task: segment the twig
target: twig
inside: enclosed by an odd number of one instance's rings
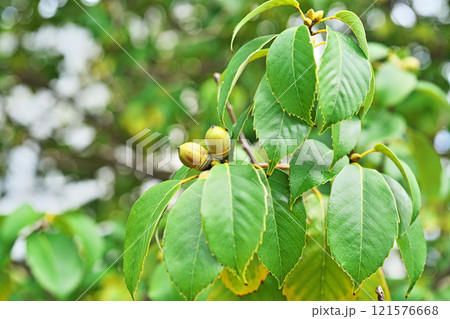
[[[326,21],[333,19],[337,19],[336,18],[335,16],[331,16],[331,17],[324,18],[320,20],[317,24],[319,24]]]
[[[360,158],[362,158],[368,154],[375,152],[377,151],[374,149],[370,149],[372,150],[369,150],[365,152],[363,152],[360,156]]]
[[[276,168],[283,170],[289,170],[289,167],[291,167],[287,164],[278,164],[277,163]],[[258,167],[264,168],[268,168],[269,164],[267,163],[260,163],[256,165],[260,166]]]
[[[199,177],[200,174],[199,174],[192,176],[188,178],[181,180],[181,184],[183,184],[189,181],[198,177]]]
[[[314,45],[314,48],[318,47],[318,46],[328,43],[325,41],[323,42],[322,42],[316,45]]]
[[[242,147],[246,152],[250,158],[250,159],[253,164],[257,164],[257,161],[252,152],[251,149],[250,145],[243,132],[240,132],[239,137],[239,142],[241,143]],[[232,106],[227,100],[226,107],[230,115],[231,121],[232,119],[233,124],[235,124],[237,120]],[[221,74],[217,73],[214,73],[214,77],[216,81],[217,85],[219,82]]]
[[[300,8],[299,6],[298,10],[301,15],[303,21],[305,21],[305,16],[303,12]]]
[[[313,36],[321,33],[325,33],[328,31],[325,29],[321,29],[323,30],[314,31],[312,34]]]

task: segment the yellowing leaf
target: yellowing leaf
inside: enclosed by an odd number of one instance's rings
[[[224,268],[220,276],[221,279],[225,286],[232,291],[235,295],[241,296],[256,291],[260,285],[265,279],[268,273],[268,270],[258,257],[255,255],[247,267],[245,271],[245,275],[246,283],[241,279],[235,275],[228,269]]]

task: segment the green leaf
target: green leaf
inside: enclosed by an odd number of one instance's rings
[[[390,62],[386,62],[379,68],[376,77],[376,89],[377,104],[382,107],[395,106],[407,97],[414,89],[417,83],[417,77],[412,73],[402,69]]]
[[[229,268],[243,279],[244,271],[262,239],[267,209],[266,198],[267,194],[258,174],[252,166],[248,165],[231,166],[227,164],[215,165],[211,170],[203,190],[202,203],[203,227],[207,241],[213,253],[221,264]]]
[[[150,282],[150,286],[148,292],[150,299],[154,301],[184,301],[185,299],[178,290],[171,282],[170,278],[166,271],[165,267],[163,263],[159,263],[156,268],[151,278]]]
[[[58,221],[67,227],[69,234],[80,241],[82,250],[82,254],[86,261],[87,266],[91,268],[102,258],[104,250],[104,242],[100,233],[94,220],[86,215],[78,213],[72,213],[70,214],[66,214],[56,217]]]
[[[157,184],[148,190],[137,200],[133,206],[128,219],[125,238],[124,257],[124,271],[125,281],[128,289],[133,298],[143,270],[143,264],[148,251],[149,244],[157,227],[157,223],[173,196],[180,190],[181,182],[178,180],[171,180]]]
[[[324,232],[323,217],[326,213],[326,197],[322,195],[320,200],[316,195],[310,195],[305,198],[305,204],[308,217],[310,223],[308,226],[308,234],[307,243],[301,260],[287,277],[283,292],[289,300],[320,301],[352,300],[352,283],[350,278],[331,257],[331,255],[326,243],[326,236]]]
[[[183,165],[174,175],[171,179],[174,180],[181,180],[197,175],[201,173],[201,171],[187,167]],[[194,180],[189,180],[189,181],[182,184],[182,189],[185,190],[189,188],[193,183],[195,183],[196,179],[192,179]],[[199,144],[203,147],[206,148],[206,142],[204,140]]]
[[[384,142],[388,142],[402,136],[406,131],[407,123],[402,115],[395,113],[389,112],[385,110],[382,110],[374,116],[367,119],[358,141],[358,145],[357,149],[361,150],[361,152],[371,148],[377,143]]]
[[[253,109],[253,105],[251,106],[249,106],[241,115],[233,126],[231,130],[230,138],[238,140],[240,134],[242,131],[245,124]]]
[[[39,220],[45,215],[38,213],[36,213],[29,205],[25,205],[20,207],[11,214],[7,216],[5,216],[0,226],[0,269],[9,258],[10,251],[19,234],[20,231],[24,228],[35,223]]]
[[[164,237],[164,259],[168,273],[174,284],[188,300],[195,300],[196,296],[205,288],[213,282],[215,278],[219,275],[222,267],[212,255],[209,247],[206,242],[204,234],[202,230],[202,218],[200,210],[201,206],[201,196],[205,180],[200,180],[195,183],[181,195],[171,210],[167,220]]]
[[[287,29],[281,33],[271,46],[267,58],[267,77],[273,93],[283,109],[291,115],[299,117],[312,126],[311,112],[315,95],[317,78],[316,77],[316,65],[314,55],[314,50],[308,28],[305,25],[300,27]],[[274,108],[279,105],[273,105]]]
[[[441,189],[441,183],[442,169],[440,156],[436,152],[427,137],[420,132],[409,130],[408,132],[411,139],[411,152],[416,162],[418,169],[418,181],[426,197],[430,199],[434,199],[438,197]]]
[[[450,110],[450,105],[447,101],[446,92],[431,82],[418,81],[416,86],[412,93],[407,96],[401,103],[395,106],[395,111],[404,117],[409,127],[413,128],[425,134],[429,137],[434,137],[439,130],[443,127],[446,127],[448,122],[448,114]]]
[[[370,56],[370,61],[373,62],[381,60],[387,57],[389,53],[390,48],[387,46],[381,43],[373,42],[369,42],[368,45]]]
[[[231,51],[233,51],[233,43],[237,34],[242,27],[249,21],[258,15],[272,8],[279,6],[285,5],[289,5],[299,9],[299,5],[297,1],[293,0],[271,0],[262,4],[245,16],[236,26],[233,31],[231,43],[230,48],[231,46]]]
[[[288,115],[280,106],[271,92],[270,86],[266,76],[264,76],[261,81],[255,96],[254,113],[254,127],[259,140],[267,154],[269,162],[269,167],[267,173],[270,176],[278,163],[285,157],[292,154],[303,142],[308,136],[311,130],[311,127],[299,119]]]
[[[268,271],[266,267],[261,261],[255,253],[253,258],[248,265],[245,271],[246,283],[241,279],[232,273],[229,269],[225,267],[221,273],[220,277],[225,286],[229,289],[235,294],[239,296],[245,295],[253,292],[257,290],[268,274]]]
[[[397,157],[389,148],[382,144],[376,144],[373,149],[383,154],[389,158],[397,167],[400,171],[404,179],[407,186],[407,189],[412,200],[412,212],[410,226],[419,215],[421,209],[422,203],[420,191],[416,178],[407,164],[397,158]]]
[[[288,276],[283,291],[283,293],[289,301],[347,301],[352,299],[352,282],[350,278],[330,256],[329,249],[324,251],[322,247],[314,242],[308,242],[302,258],[300,262]]]
[[[326,237],[323,233],[327,231],[326,230],[323,223],[324,215],[325,217],[329,199],[329,196],[322,194],[319,196],[314,192],[312,192],[304,195],[303,199],[308,219],[307,220],[307,242],[310,239],[319,243],[319,245],[326,246]]]
[[[223,78],[223,82],[219,83],[220,88],[218,102],[218,108],[219,120],[225,128],[225,121],[224,121],[226,106],[231,93],[238,79],[247,65],[255,54],[265,46],[269,42],[277,36],[275,35],[264,36],[259,37],[250,41],[237,51],[229,63],[225,74]]]
[[[333,154],[333,158],[331,168],[335,165],[338,160],[352,151],[355,147],[358,141],[359,136],[361,131],[361,122],[358,117],[354,117],[344,121],[339,122],[332,126],[332,130]]]
[[[410,284],[405,297],[407,298],[416,283],[422,275],[425,265],[427,253],[427,248],[422,223],[420,217],[418,217],[409,228],[406,233],[399,237],[397,240],[398,247],[401,253],[402,258],[405,264]]]
[[[237,141],[238,143],[240,133],[241,133],[245,124],[253,109],[253,105],[247,108],[241,115],[233,126],[231,130],[231,142],[229,158],[228,159],[231,163],[234,159],[234,155],[236,151]]]
[[[266,57],[269,51],[269,49],[262,49],[258,51],[251,57],[251,58],[249,62],[252,62],[258,60],[258,59]]]
[[[429,97],[430,97],[444,108],[448,109],[449,107],[449,103],[447,100],[445,91],[444,91],[438,86],[432,82],[424,81],[422,81],[418,80],[415,89],[415,91],[419,92]]]
[[[406,232],[409,227],[411,219],[412,211],[412,202],[408,194],[400,184],[396,180],[389,176],[384,174],[382,175],[388,184],[394,196],[396,203],[398,213],[399,217],[398,236],[400,236]]]
[[[324,119],[324,123],[321,132],[323,132],[332,125],[336,123],[351,117],[357,112],[363,104],[370,89],[371,70],[370,63],[359,46],[349,37],[333,30],[327,27],[327,44],[322,57],[318,74],[319,80],[318,91],[319,89],[319,101]]]
[[[372,65],[371,66],[371,70],[372,74],[370,82],[369,90],[367,94],[363,104],[358,112],[359,116],[360,114],[361,119],[364,119],[365,116],[369,110],[373,102],[375,93],[375,78],[374,71]]]
[[[176,173],[175,171],[175,173],[171,179],[174,180],[181,180],[201,173],[201,172],[183,165],[182,166]]]
[[[369,50],[365,30],[363,24],[359,18],[356,14],[350,11],[341,11],[335,14],[335,16],[337,19],[343,22],[348,25],[355,35],[361,49],[364,53],[367,59],[369,59]]]
[[[45,233],[34,233],[27,238],[27,263],[33,275],[42,287],[56,296],[61,299],[65,298],[78,287],[83,277],[84,267],[80,257],[79,257],[76,245],[69,237],[60,233],[55,234]]]
[[[302,200],[297,200],[291,210],[289,200],[289,180],[287,174],[279,170],[275,170],[269,180],[271,196],[274,209],[269,211],[266,221],[266,231],[264,232],[262,245],[258,248],[258,254],[271,273],[278,280],[280,289],[284,283],[286,276],[290,273],[301,257],[306,240],[305,236],[306,224],[306,213]]]
[[[327,220],[328,240],[333,256],[342,267],[352,278],[356,287],[360,286],[364,280],[377,271],[388,255],[393,246],[397,231],[398,216],[394,197],[388,185],[379,172],[371,169],[363,168],[358,165],[348,165],[338,174],[333,183],[328,206]]]
[[[333,151],[329,149],[326,145],[318,141],[312,140],[307,140],[302,145],[294,154],[290,162],[289,175],[291,196],[290,201],[291,205],[303,194],[307,191],[313,188],[321,185],[327,182],[336,176],[349,161],[347,157],[340,159],[329,172],[329,168],[332,162],[333,156]]]

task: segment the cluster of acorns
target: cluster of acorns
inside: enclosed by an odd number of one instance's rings
[[[324,12],[321,10],[316,12],[312,9],[311,9],[306,13],[305,20],[306,21],[304,21],[307,26],[310,26],[319,23],[319,22],[323,17]]]
[[[178,154],[181,161],[185,166],[201,171],[209,170],[213,166],[227,161],[230,149],[230,138],[228,132],[221,127],[215,126],[213,125],[207,132],[205,136],[205,148],[200,144],[191,142],[185,143],[178,147]]]

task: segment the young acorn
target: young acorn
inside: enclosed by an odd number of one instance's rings
[[[307,23],[309,25],[311,25],[312,22],[317,23],[323,18],[323,16],[324,12],[322,10],[315,12],[313,9],[309,9],[305,16],[306,16],[307,20],[308,18]]]
[[[211,163],[213,159],[210,153],[200,145],[192,142],[188,142],[178,147],[178,154],[181,161],[185,166],[201,171],[203,171],[211,168]]]
[[[309,9],[306,14],[305,16],[311,20],[314,20],[315,15],[315,11],[313,9]]]
[[[227,131],[221,127],[216,126],[212,125],[210,129],[207,132],[205,137],[206,145],[213,157],[219,160],[223,160],[227,158],[230,150],[230,139],[229,135]]]

